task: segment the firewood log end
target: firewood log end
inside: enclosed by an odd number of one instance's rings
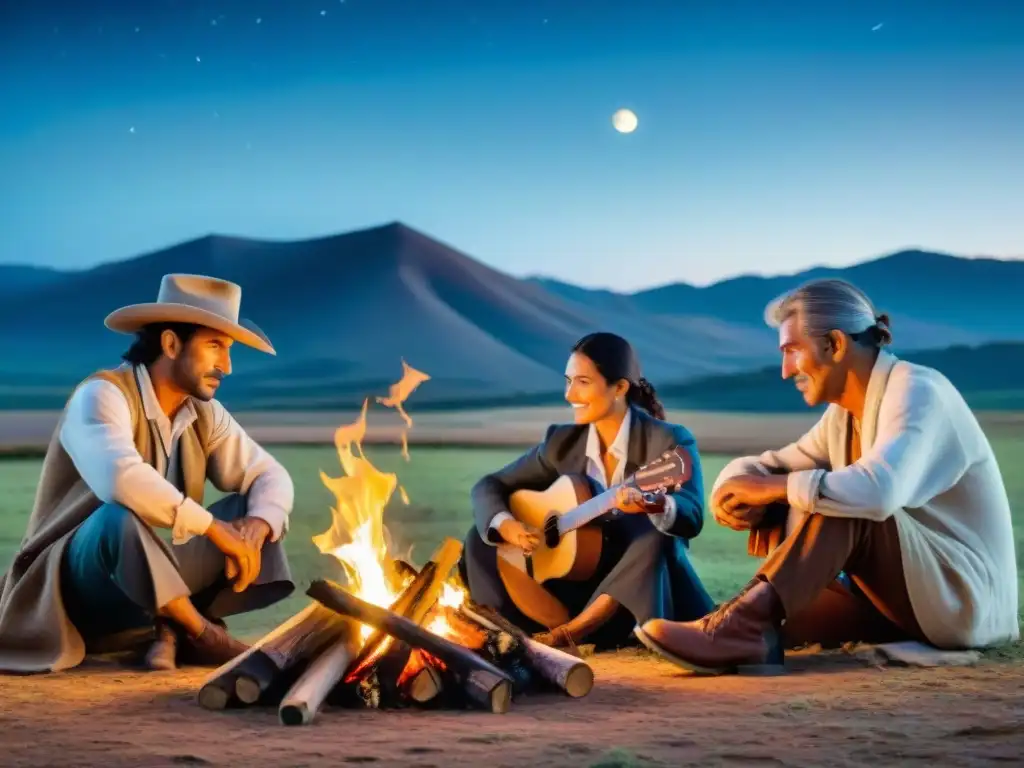
[[[506,714],[510,708],[512,695],[512,686],[509,680],[498,676],[486,670],[475,669],[471,671],[466,677],[463,684],[463,689],[469,701],[481,708],[487,709],[496,714]]]
[[[210,681],[201,687],[198,693],[197,698],[199,705],[205,709],[213,711],[220,711],[226,709],[231,701],[234,690],[234,680],[221,677]]]

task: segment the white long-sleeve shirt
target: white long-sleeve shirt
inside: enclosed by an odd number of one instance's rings
[[[154,527],[172,529],[172,542],[179,544],[206,532],[213,520],[212,514],[177,488],[179,438],[198,416],[189,400],[177,412],[172,423],[160,407],[146,366],[136,366],[145,417],[153,423],[159,437],[155,453],[155,467],[145,463],[134,444],[130,410],[124,394],[112,383],[98,379],[88,380],[74,392],[68,404],[59,439],[84,481],[102,502],[122,504]],[[265,520],[270,527],[272,540],[276,541],[286,532],[294,498],[294,486],[288,472],[265,450],[253,440],[217,400],[211,402],[214,416],[207,461],[207,478],[221,491],[248,494],[248,516]]]

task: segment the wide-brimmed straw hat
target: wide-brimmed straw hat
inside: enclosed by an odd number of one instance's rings
[[[225,334],[240,343],[272,355],[276,352],[265,334],[251,321],[239,318],[241,287],[235,283],[207,276],[184,274],[168,274],[162,278],[156,302],[130,305],[116,310],[106,317],[105,326],[113,331],[131,334],[149,324],[174,322],[189,323],[207,327]]]

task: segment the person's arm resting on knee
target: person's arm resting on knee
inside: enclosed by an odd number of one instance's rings
[[[806,512],[838,517],[860,518],[882,522],[900,509],[921,506],[956,483],[968,468],[968,458],[934,383],[928,379],[895,370],[889,380],[879,413],[877,432],[873,445],[858,461],[840,470],[807,469],[791,473],[788,478],[787,495],[790,505]]]
[[[207,473],[210,480],[218,490],[247,495],[247,518],[264,520],[270,527],[270,541],[277,541],[287,532],[290,513],[294,502],[294,485],[286,469],[253,439],[220,403],[211,400],[215,416],[209,446]]]

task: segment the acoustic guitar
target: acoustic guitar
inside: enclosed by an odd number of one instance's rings
[[[540,585],[549,580],[585,581],[593,577],[601,558],[603,535],[598,519],[616,507],[617,492],[623,487],[633,487],[640,491],[646,503],[654,503],[660,497],[678,490],[692,475],[691,457],[684,447],[676,447],[640,468],[622,483],[594,496],[588,478],[582,475],[562,475],[544,491],[518,490],[510,495],[508,512],[523,525],[541,532],[541,541],[528,557],[519,547],[504,545],[498,547],[498,572],[513,601],[528,616],[549,627],[567,622],[569,618],[562,604]]]

